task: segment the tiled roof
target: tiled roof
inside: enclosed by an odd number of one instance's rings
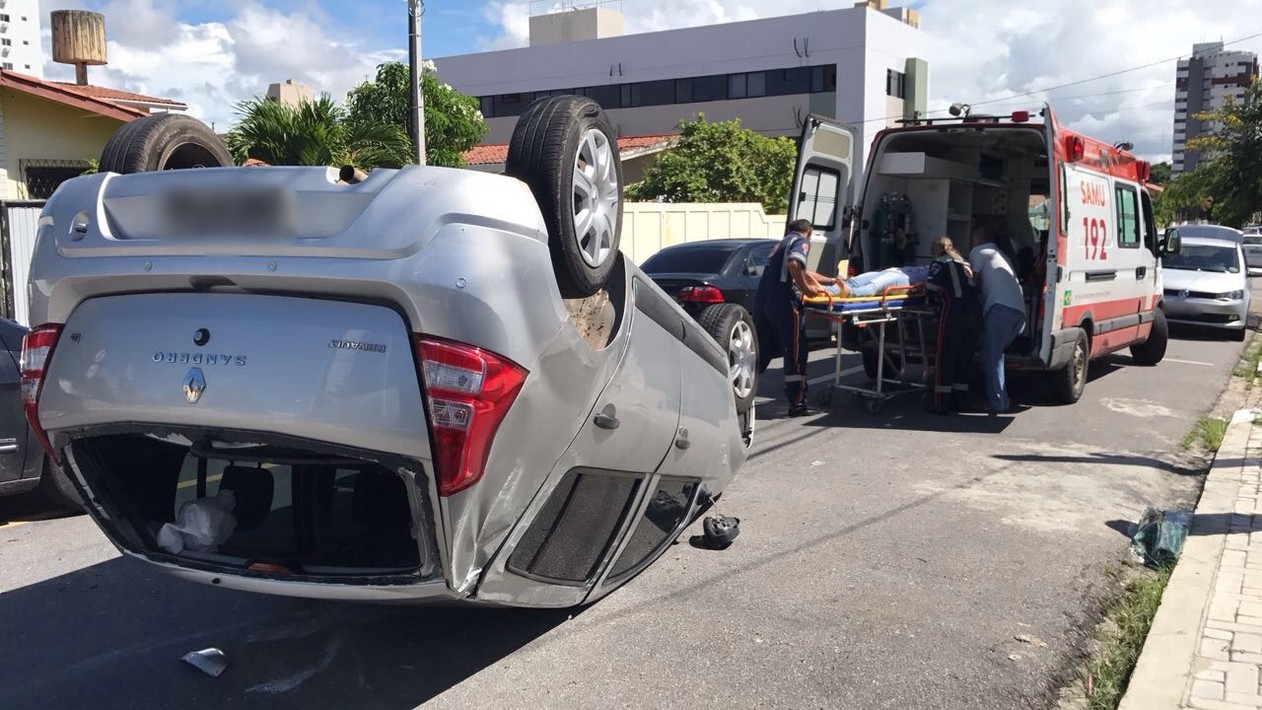
[[[95,98],[113,101],[122,101],[149,104],[174,108],[185,109],[188,105],[170,99],[154,97],[110,88],[90,85],[84,86],[63,82],[48,82],[60,87]]]
[[[482,165],[496,165],[506,163],[508,148],[508,144],[477,145],[465,152],[464,157],[466,164],[471,166]],[[626,136],[618,139],[619,152],[623,153],[661,146],[675,139],[674,135]]]
[[[0,86],[63,104],[89,112],[123,121],[150,115],[147,111],[91,95],[83,91],[85,87],[50,82],[31,76],[0,69]]]

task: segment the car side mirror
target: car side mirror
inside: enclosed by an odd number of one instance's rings
[[[1161,243],[1161,252],[1163,255],[1172,254],[1179,254],[1181,249],[1181,238],[1177,228],[1172,228],[1167,231]]]

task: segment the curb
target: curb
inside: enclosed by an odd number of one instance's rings
[[[1242,409],[1235,412],[1206,479],[1195,513],[1190,533],[1167,586],[1118,710],[1145,710],[1183,707],[1195,673],[1200,671],[1194,665],[1228,531],[1227,526],[1205,522],[1205,516],[1216,514],[1229,521],[1234,509],[1255,412],[1251,409]]]

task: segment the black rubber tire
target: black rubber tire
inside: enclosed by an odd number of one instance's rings
[[[861,351],[864,371],[868,378],[874,382],[877,380],[879,356],[877,350],[866,348]],[[900,357],[889,353],[885,367],[884,375],[886,379],[900,379],[903,364]]]
[[[541,99],[530,105],[517,121],[509,146],[504,174],[520,179],[529,186],[539,206],[548,230],[550,251],[559,288],[564,298],[585,298],[599,291],[605,284],[613,269],[620,241],[623,215],[623,172],[617,145],[616,131],[598,103],[589,98],[577,96],[555,96]],[[609,256],[601,265],[593,266],[586,262],[575,234],[573,174],[583,138],[592,128],[603,133],[611,151],[618,193],[616,213]]]
[[[733,393],[737,412],[742,413],[747,411],[752,407],[757,394],[757,367],[758,347],[757,334],[752,317],[741,305],[724,303],[709,306],[699,315],[698,322],[727,355],[729,368],[734,365],[731,344],[733,331],[740,322],[746,324],[753,335],[752,343],[755,362],[751,391],[745,396],[740,396],[733,385]]]
[[[1162,310],[1158,308],[1154,313],[1154,318],[1148,339],[1144,342],[1130,347],[1130,352],[1134,361],[1138,364],[1144,366],[1155,366],[1163,359],[1167,349],[1169,336],[1168,323]]]
[[[83,506],[82,501],[76,489],[63,470],[45,457],[44,465],[40,479],[36,489],[38,495],[46,505],[55,511],[70,514],[80,514],[85,512]]]
[[[1069,362],[1065,367],[1050,373],[1050,384],[1051,396],[1058,404],[1074,404],[1080,399],[1085,389],[1089,367],[1089,344],[1085,331],[1079,328],[1075,328],[1076,333],[1073,353]]]
[[[1246,338],[1248,331],[1247,327],[1243,327],[1239,329],[1230,331],[1230,339],[1236,342],[1243,342]]]
[[[125,174],[174,169],[227,167],[235,164],[224,142],[205,124],[190,116],[167,113],[134,119],[117,130],[106,143],[99,161],[99,171]]]

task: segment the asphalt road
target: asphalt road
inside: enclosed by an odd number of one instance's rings
[[[915,398],[895,400],[874,416],[846,397],[815,418],[787,419],[776,401],[763,406],[756,448],[736,484],[726,492],[719,511],[742,518],[742,535],[726,552],[700,551],[683,540],[630,585],[580,613],[358,606],[256,596],[171,579],[118,555],[86,517],[39,520],[25,500],[0,501],[0,540],[0,708],[273,706],[393,708],[589,708],[1002,708],[1043,707],[1080,649],[1092,602],[1108,584],[1107,568],[1121,560],[1128,540],[1119,532],[1149,504],[1166,505],[1195,499],[1199,482],[1178,456],[1177,441],[1216,400],[1241,350],[1240,344],[1181,332],[1160,367],[1140,368],[1122,354],[1097,365],[1082,401],[1072,406],[1041,405],[1024,386],[1014,394],[1023,411],[1006,417],[923,415]],[[211,646],[225,650],[229,665],[223,676],[209,678],[179,661],[186,652]],[[831,372],[830,352],[815,353],[814,376]],[[763,383],[763,395],[778,395],[777,376]],[[1039,638],[1046,647],[1013,640],[1022,633]]]

